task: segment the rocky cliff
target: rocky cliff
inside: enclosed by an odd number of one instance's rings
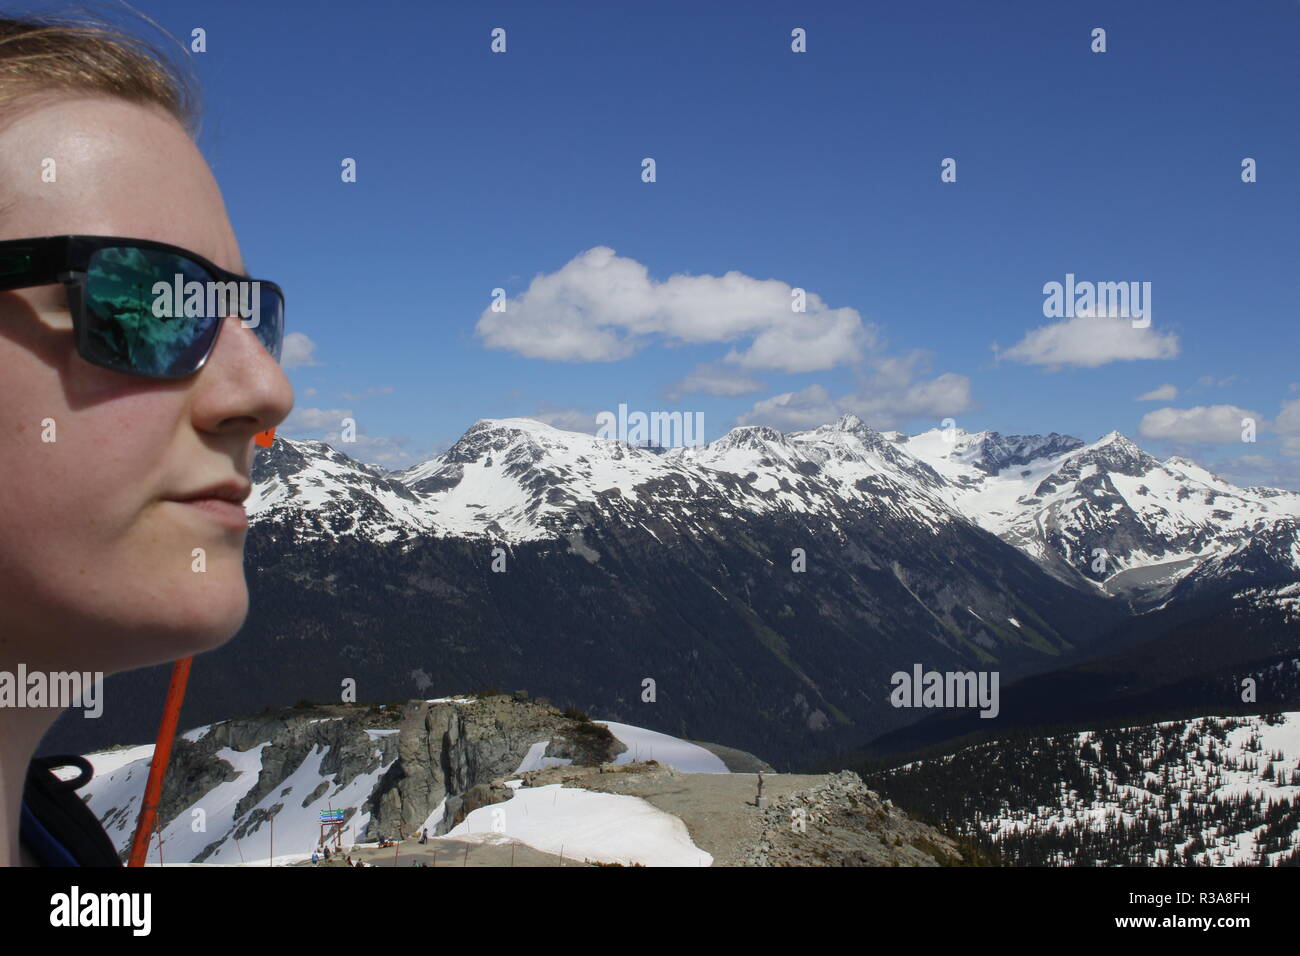
[[[319,810],[343,809],[350,838],[358,842],[414,833],[423,827],[439,833],[463,819],[465,796],[481,783],[522,768],[526,760],[537,767],[561,761],[584,765],[614,760],[625,748],[607,729],[580,716],[567,717],[550,705],[504,695],[364,706],[342,704],[302,706],[218,723],[186,733],[176,741],[160,805],[159,822],[169,858],[198,862],[247,858],[239,841],[254,839],[259,850],[272,839],[269,821],[279,817],[280,848],[288,851],[319,823]],[[99,770],[84,794],[121,850],[128,845],[153,748],[137,747],[91,755]],[[203,829],[195,831],[196,811],[201,811]]]
[[[882,803],[856,776],[780,775],[752,755],[725,746],[698,744],[624,724],[599,722],[519,694],[373,705],[308,705],[222,722],[188,732],[176,741],[149,860],[170,863],[293,863],[309,858],[322,839],[321,810],[343,811],[342,830],[326,839],[382,866],[446,855],[449,845],[469,849],[520,846],[537,859],[581,861],[657,865],[926,865],[960,861],[961,855],[947,838]],[[90,754],[97,773],[82,793],[123,852],[130,840],[153,750],[146,746]],[[427,829],[429,845],[415,841]]]

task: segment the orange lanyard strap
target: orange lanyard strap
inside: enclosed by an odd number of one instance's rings
[[[154,828],[164,779],[171,752],[193,657],[186,657],[175,661],[145,791],[129,857],[128,866],[139,867],[144,865],[152,832]]]

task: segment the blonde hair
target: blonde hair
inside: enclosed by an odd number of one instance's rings
[[[0,18],[0,117],[23,100],[43,94],[106,95],[134,103],[161,107],[179,122],[191,138],[197,137],[200,118],[199,99],[192,72],[183,70],[154,46],[90,15],[19,19]]]

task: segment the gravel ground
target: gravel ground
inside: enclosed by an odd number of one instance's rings
[[[763,774],[763,792],[769,805],[761,810],[756,806],[757,773],[685,774],[651,763],[594,768],[556,767],[523,775],[527,787],[558,783],[594,791],[634,795],[683,820],[695,845],[713,855],[714,866],[937,865],[959,861],[955,844],[933,828],[912,819],[868,789],[854,773],[822,775]]]
[[[713,856],[715,866],[931,866],[960,861],[955,844],[933,828],[914,820],[868,789],[854,773],[820,775],[762,774],[765,807],[757,807],[758,773],[686,774],[652,762],[594,767],[559,766],[522,774],[525,786],[537,787],[555,784],[638,797],[683,821],[695,845]],[[569,866],[587,864],[545,853],[501,837],[498,842],[484,843],[433,837],[423,847],[415,839],[402,842],[398,848],[355,848],[351,857],[379,866],[411,866],[418,861],[434,866]],[[499,782],[493,789],[502,796],[509,792]]]

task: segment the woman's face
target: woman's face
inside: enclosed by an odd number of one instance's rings
[[[0,293],[0,664],[25,663],[29,669],[113,672],[166,661],[212,648],[236,634],[249,609],[243,563],[244,531],[224,526],[198,507],[171,500],[229,480],[248,483],[256,434],[281,422],[292,408],[291,384],[251,330],[228,317],[206,366],[191,378],[167,382],[137,378],[88,364],[77,353],[62,285]],[[156,240],[186,248],[231,271],[246,272],[219,189],[199,152],[176,121],[154,108],[99,97],[47,101],[11,115],[0,128],[0,240],[67,234],[105,235]],[[56,441],[43,441],[46,419],[52,420]],[[56,181],[45,182],[51,159]]]

